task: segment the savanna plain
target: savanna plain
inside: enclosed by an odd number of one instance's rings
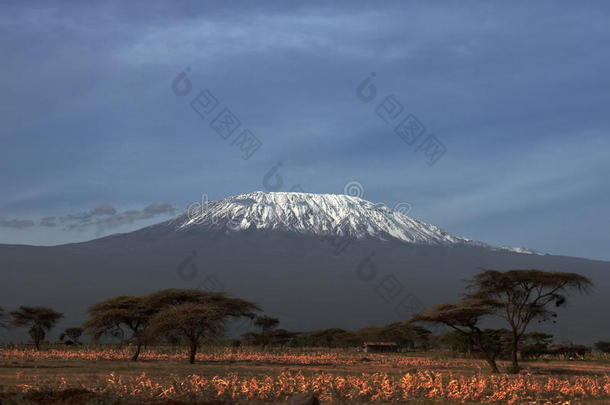
[[[147,348],[136,362],[130,360],[133,347],[108,345],[86,345],[69,347],[49,345],[38,351],[27,345],[7,345],[0,348],[0,404],[7,404],[218,404],[285,404],[297,393],[315,393],[322,404],[373,404],[400,403],[421,405],[486,403],[491,404],[571,405],[576,404],[610,404],[610,356],[603,354],[589,354],[577,358],[547,357],[522,363],[522,370],[517,374],[491,374],[485,362],[473,356],[458,356],[446,351],[391,353],[365,353],[353,348],[319,349],[311,348],[209,347],[198,354],[194,365],[187,362],[188,355],[181,347],[159,346]],[[510,363],[499,361],[500,370],[507,370]]]

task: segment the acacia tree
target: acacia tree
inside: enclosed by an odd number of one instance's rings
[[[304,340],[306,345],[319,347],[324,346],[328,348],[356,346],[362,344],[362,338],[355,332],[338,328],[331,328],[329,329],[318,330],[309,332],[304,335]]]
[[[400,347],[414,348],[417,342],[418,343],[425,348],[428,346],[428,342],[431,332],[428,330],[419,326],[414,325],[407,322],[397,322],[388,324],[380,328],[377,334],[378,338],[384,341],[389,341],[396,342]]]
[[[485,301],[487,306],[496,315],[507,321],[512,332],[511,357],[512,362],[511,372],[519,372],[518,355],[520,344],[529,324],[534,320],[542,322],[555,318],[558,314],[551,308],[564,306],[567,302],[567,293],[571,291],[582,293],[588,293],[592,285],[589,279],[576,273],[550,272],[533,270],[513,270],[505,271],[489,270],[479,273],[469,282],[468,289],[472,292],[466,296],[472,299]]]
[[[40,344],[44,339],[47,333],[57,324],[58,320],[62,318],[63,314],[46,307],[37,307],[21,306],[15,311],[10,312],[11,320],[11,325],[18,327],[30,327],[29,331],[28,331],[34,342],[36,349],[40,350]]]
[[[189,361],[192,365],[195,361],[197,350],[205,339],[217,337],[224,333],[227,320],[244,316],[254,318],[254,312],[261,310],[256,304],[242,299],[228,297],[223,293],[215,293],[191,290],[168,289],[148,296],[148,304],[157,311],[155,315],[150,321],[150,325],[147,331],[148,338],[157,339],[168,334],[177,334],[187,341],[189,348]]]
[[[72,327],[65,329],[61,336],[60,335],[60,340],[63,340],[66,336],[71,339],[74,343],[79,344],[80,344],[79,339],[82,335],[83,331],[83,328],[77,327]]]
[[[132,361],[137,361],[145,341],[145,336],[144,332],[149,323],[150,318],[154,315],[155,310],[150,307],[149,303],[145,297],[129,296],[120,296],[100,302],[94,305],[88,309],[89,318],[84,325],[84,329],[97,340],[104,335],[115,335],[119,329],[123,333],[123,326],[131,333],[131,340],[136,344],[136,349],[132,357]]]
[[[184,339],[185,339],[189,346],[189,361],[191,364],[195,363],[197,350],[203,340],[220,336],[225,332],[225,317],[221,308],[215,306],[192,303],[187,303],[166,309],[160,312],[152,318],[151,326],[147,332],[153,337],[157,337],[162,335],[176,333]]]
[[[268,316],[257,316],[254,322],[255,325],[261,328],[261,335],[263,347],[267,345],[269,341],[269,332],[276,328],[279,323],[279,319]]]
[[[434,324],[444,324],[459,333],[466,339],[470,346],[480,351],[489,365],[493,373],[500,373],[496,363],[496,359],[501,350],[498,341],[497,336],[489,331],[482,330],[479,326],[482,317],[493,314],[493,310],[486,301],[478,299],[464,299],[455,303],[437,304],[426,312],[414,315],[408,322],[424,322]]]
[[[276,329],[271,332],[270,340],[275,344],[282,346],[289,344],[295,344],[297,337],[301,334],[298,332],[294,332],[283,329]]]
[[[595,343],[594,347],[599,351],[603,353],[610,353],[610,342],[606,341],[599,341]]]

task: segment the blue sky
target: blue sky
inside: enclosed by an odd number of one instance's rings
[[[298,5],[287,2],[156,2],[142,3],[4,2],[0,7],[1,92],[0,205],[0,243],[54,244],[84,240],[111,233],[127,231],[169,218],[205,194],[211,199],[264,189],[263,176],[280,161],[284,192],[297,185],[307,192],[341,193],[350,180],[362,183],[365,199],[390,205],[408,201],[413,207],[411,215],[461,235],[498,245],[525,246],[549,253],[609,260],[609,191],[610,67],[610,11],[604,2],[543,2],[512,4],[497,2],[311,2]],[[417,145],[408,145],[392,131],[398,121],[386,124],[374,111],[390,95],[404,107],[397,121],[411,113],[427,128],[423,138],[433,134],[447,150],[432,167]],[[226,141],[209,124],[226,107],[242,122],[240,128]],[[200,90],[209,90],[220,104],[203,120],[189,105]],[[263,144],[248,160],[232,141],[243,129],[249,129]],[[377,98],[366,104],[356,96],[356,87],[373,72]],[[187,68],[192,90],[187,96],[175,96],[171,82]]]

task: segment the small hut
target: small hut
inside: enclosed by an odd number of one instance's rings
[[[362,347],[363,351],[367,353],[390,352],[398,352],[398,344],[394,342],[364,342]]]

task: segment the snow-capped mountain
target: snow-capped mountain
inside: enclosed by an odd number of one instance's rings
[[[119,295],[147,294],[165,288],[182,288],[220,291],[259,303],[266,313],[280,318],[283,327],[289,330],[310,330],[334,327],[349,329],[400,321],[434,304],[456,299],[463,290],[464,282],[483,269],[539,269],[553,271],[577,271],[593,280],[598,291],[610,290],[610,263],[562,256],[531,254],[527,250],[498,248],[447,233],[437,227],[412,218],[404,211],[343,195],[257,192],[191,205],[188,213],[171,220],[124,234],[117,234],[81,243],[53,246],[0,245],[0,268],[3,272],[2,306],[11,308],[30,303],[50,302],[72,322],[82,322],[83,309],[103,299]],[[579,300],[561,319],[574,327],[548,331],[564,339],[584,340],[610,333],[610,325],[600,326],[599,319],[588,315],[610,305],[610,295],[598,293],[586,300]],[[326,237],[325,235],[346,235],[349,239]]]
[[[216,201],[191,204],[186,214],[173,221],[179,230],[191,229],[195,227],[233,232],[250,229],[287,231],[316,236],[324,236],[333,235],[355,239],[371,238],[381,240],[395,239],[403,242],[419,244],[448,246],[457,245],[467,245],[509,250],[519,253],[536,253],[530,249],[520,248],[498,248],[466,238],[452,235],[438,227],[410,217],[400,209],[392,209],[384,204],[376,204],[357,197],[345,195],[289,192],[255,192],[233,196]]]

